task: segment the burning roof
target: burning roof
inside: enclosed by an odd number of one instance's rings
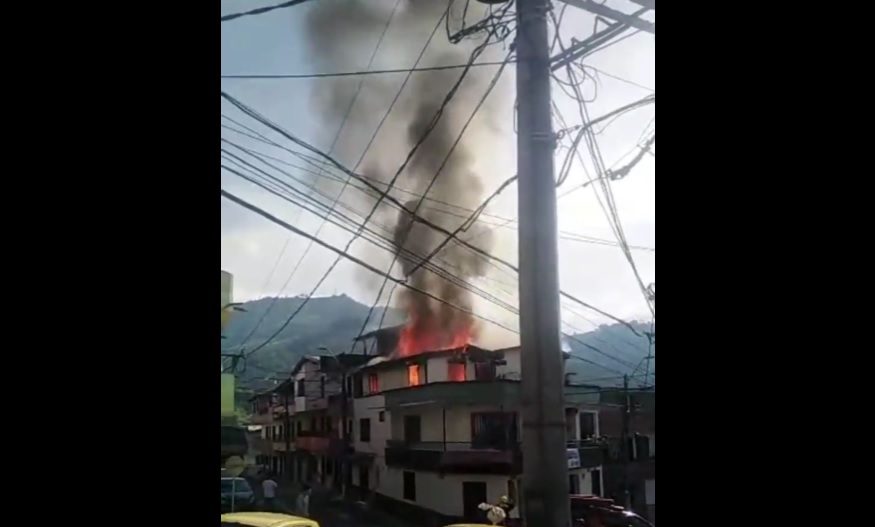
[[[454,355],[463,356],[474,362],[503,359],[504,355],[503,351],[493,351],[471,345],[468,346],[450,349],[423,351],[415,355],[416,358],[431,358],[449,355]],[[363,369],[373,369],[391,367],[408,361],[413,357],[397,355],[393,357],[374,357]]]

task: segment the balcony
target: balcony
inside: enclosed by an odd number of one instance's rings
[[[296,450],[301,450],[313,453],[324,454],[328,453],[330,445],[330,438],[327,433],[317,432],[303,431],[295,438],[294,443]]]
[[[449,473],[515,474],[521,471],[521,454],[517,443],[496,444],[490,447],[468,442],[407,442],[395,440],[388,440],[385,454],[387,466],[408,469]]]
[[[580,468],[592,468],[600,466],[605,463],[607,446],[603,442],[587,439],[588,440],[567,441],[567,449],[577,449],[579,454],[580,464]]]
[[[519,404],[520,396],[520,386],[518,381],[500,380],[484,381],[440,382],[388,391],[384,392],[385,398],[385,404],[387,408],[429,403],[439,401],[444,406],[477,404],[478,405],[491,405],[513,407]]]

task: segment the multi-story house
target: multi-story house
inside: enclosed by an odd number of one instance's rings
[[[289,378],[273,389],[269,415],[264,411],[265,397],[256,409],[266,415],[262,419],[267,423],[270,416],[265,437],[272,440],[271,469],[291,481],[321,485],[343,491],[344,473],[349,474],[347,468],[351,452],[348,433],[344,436],[344,428],[348,431],[352,421],[352,406],[343,386],[344,373],[349,369],[364,363],[368,357],[345,354],[302,357],[294,367]]]
[[[271,468],[295,481],[319,483],[355,499],[366,499],[422,524],[427,518],[443,525],[463,519],[484,521],[479,503],[494,502],[506,494],[520,506],[522,456],[520,448],[520,348],[491,351],[472,346],[461,349],[432,351],[398,359],[392,352],[393,336],[377,333],[376,355],[329,355],[304,357],[296,364],[290,378],[254,407],[255,422],[263,425],[272,441]],[[652,392],[566,385],[565,404],[569,491],[574,494],[595,494],[613,498],[654,520],[655,516],[655,441]],[[625,434],[629,458],[620,443]],[[520,516],[519,506],[510,515]]]
[[[258,436],[250,439],[250,448],[255,456],[255,464],[276,471],[279,461],[274,454],[273,441],[275,434],[275,427],[273,415],[275,406],[277,402],[277,396],[272,389],[265,392],[259,393],[250,398],[250,411],[252,416],[251,420],[252,424],[261,427]]]
[[[469,346],[462,349],[427,352],[404,358],[376,357],[353,374],[354,414],[354,448],[359,458],[352,471],[352,484],[363,495],[421,523],[428,517],[437,522],[451,523],[462,519],[483,521],[483,513],[477,506],[483,502],[495,502],[505,494],[518,503],[522,457],[520,449],[520,360],[518,347],[495,351]],[[569,476],[580,491],[597,489],[601,483],[601,450],[583,442],[589,420],[584,418],[583,425],[576,419],[569,435]],[[512,518],[519,515],[519,508],[511,512]]]

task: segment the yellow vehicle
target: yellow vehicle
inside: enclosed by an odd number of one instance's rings
[[[318,522],[307,518],[277,513],[257,512],[242,512],[238,513],[229,513],[221,515],[221,527],[320,527]]]

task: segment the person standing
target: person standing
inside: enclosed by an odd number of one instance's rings
[[[278,485],[269,473],[266,478],[262,483],[262,487],[265,511],[270,512],[276,512],[276,490]]]
[[[302,487],[301,491],[297,497],[296,502],[296,513],[300,516],[305,517],[309,517],[309,506],[311,490],[309,485],[305,483]]]

